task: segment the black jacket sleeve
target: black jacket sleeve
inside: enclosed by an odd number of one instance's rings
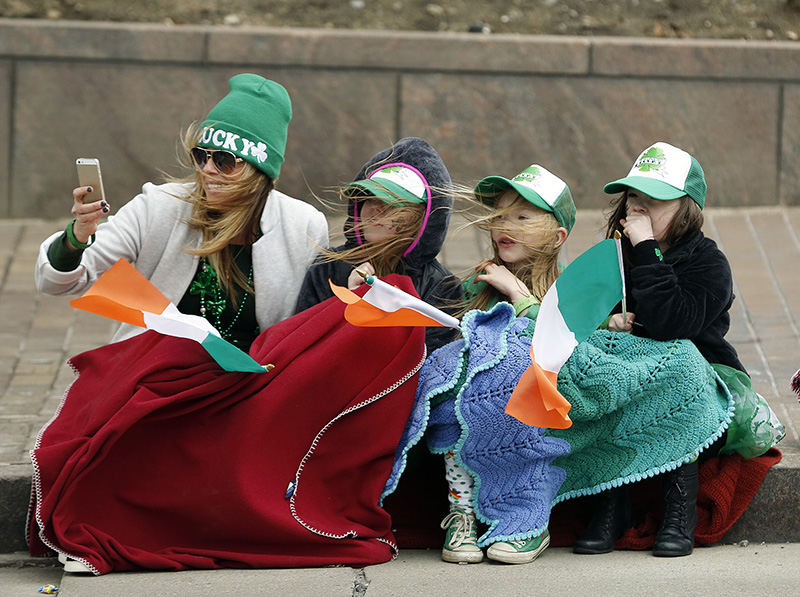
[[[337,281],[335,275],[335,268],[336,262],[321,262],[318,257],[306,273],[299,292],[295,308],[295,314],[307,309],[328,299],[333,296],[328,281],[330,277],[335,283],[341,284],[341,281]]]
[[[460,281],[452,274],[443,278],[427,293],[420,297],[426,302],[450,315],[455,315],[461,306],[462,298],[462,291]],[[429,354],[438,348],[458,338],[459,330],[446,327],[427,327],[426,332],[426,346]]]
[[[731,269],[726,257],[717,248],[706,245],[675,264],[660,260],[655,240],[641,242],[633,248],[634,265],[630,271],[630,289],[635,302],[636,322],[644,326],[649,337],[658,340],[695,337],[720,317],[729,307],[733,298]]]

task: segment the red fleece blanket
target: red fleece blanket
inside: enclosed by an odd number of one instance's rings
[[[343,304],[334,298],[265,330],[249,351],[258,362],[275,364],[275,369],[265,374],[226,373],[217,366],[197,343],[150,332],[76,356],[70,361],[78,375],[53,419],[42,431],[32,455],[34,473],[29,535],[30,553],[45,556],[53,549],[83,561],[97,573],[138,568],[173,570],[192,568],[363,565],[388,561],[397,552],[389,515],[377,504],[414,399],[418,371],[424,356],[424,328],[357,328],[343,321]],[[414,294],[408,278],[397,276],[389,281]]]

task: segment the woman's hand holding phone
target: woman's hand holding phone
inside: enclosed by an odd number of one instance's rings
[[[75,220],[73,227],[73,231],[77,240],[82,243],[86,243],[92,235],[96,233],[99,222],[101,218],[109,213],[110,207],[108,203],[104,200],[94,201],[87,203],[84,201],[92,199],[93,187],[87,186],[74,188],[72,193],[74,200],[73,206],[71,212]]]
[[[77,241],[83,243],[87,243],[91,237],[96,232],[100,219],[110,212],[110,206],[105,199],[102,179],[100,171],[99,160],[92,158],[78,158],[76,162],[80,186],[74,189],[72,193],[74,202],[71,212],[75,220],[73,227],[73,232]]]

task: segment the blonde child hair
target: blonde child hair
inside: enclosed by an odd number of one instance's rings
[[[487,267],[493,263],[506,268],[514,275],[522,286],[522,293],[531,297],[528,302],[539,303],[560,272],[558,258],[564,241],[574,225],[576,209],[569,188],[566,183],[540,165],[533,164],[509,180],[500,176],[489,176],[478,182],[473,191],[476,200],[491,211],[476,221],[478,226],[488,231],[492,237],[493,257],[478,264],[465,281],[465,298],[463,311],[488,308],[498,301],[499,291],[490,284],[476,289],[473,281],[481,280]],[[494,236],[501,231],[506,237],[524,247],[524,256],[511,262],[503,260]],[[535,210],[535,214],[521,222],[509,222],[509,216],[524,208]],[[516,194],[512,202],[498,207],[502,197],[508,193]]]
[[[505,231],[514,241],[524,245],[528,253],[524,260],[514,263],[506,263],[500,258],[496,241],[491,241],[493,256],[479,263],[467,276],[467,280],[472,280],[483,271],[489,263],[506,266],[530,291],[537,301],[541,301],[548,288],[554,283],[560,272],[558,260],[563,243],[558,242],[559,223],[552,214],[542,210],[539,216],[525,224],[526,232],[534,235],[533,243],[529,238],[526,243],[514,234],[501,218],[527,202],[524,198],[518,195],[511,205],[501,209],[495,209],[475,222],[477,226],[491,234],[492,231]],[[478,309],[485,310],[491,305],[498,292],[493,287],[487,285],[469,299],[465,310]]]
[[[560,250],[575,221],[575,206],[567,184],[538,164],[533,164],[511,179],[495,175],[482,179],[474,189],[475,199],[492,211],[477,221],[479,226],[489,231],[492,237],[493,257],[480,263],[464,282],[464,311],[475,309],[486,310],[502,299],[512,302],[517,314],[533,315],[529,310],[539,303],[560,272],[558,261]],[[454,563],[478,563],[485,556],[478,544],[473,497],[473,480],[471,474],[458,464],[452,452],[445,455],[445,475],[449,490],[450,511],[440,525],[446,531],[442,554],[442,560]],[[527,563],[532,561],[549,545],[549,535],[546,531],[539,536],[521,541],[500,541],[490,544],[486,554],[490,559],[507,563]]]

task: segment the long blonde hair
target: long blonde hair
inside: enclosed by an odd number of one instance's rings
[[[513,264],[505,263],[500,259],[496,243],[492,241],[493,256],[477,265],[465,279],[470,279],[484,271],[487,264],[492,263],[505,266],[525,284],[535,298],[540,301],[559,275],[560,271],[558,259],[563,242],[559,242],[559,224],[553,214],[537,208],[518,195],[509,206],[502,209],[493,209],[472,223],[490,233],[495,230],[502,230],[514,241],[524,245],[528,254],[524,260]],[[498,217],[509,212],[519,205],[536,209],[538,213],[536,217],[526,221],[524,233],[533,236],[533,240],[524,243],[514,235],[515,229],[519,235],[521,223],[507,224]],[[488,283],[480,292],[466,300],[462,312],[474,309],[487,309],[496,298],[499,292]]]
[[[379,241],[367,242],[338,252],[322,249],[320,262],[343,261],[355,266],[368,261],[374,266],[376,276],[384,276],[391,273],[403,273],[403,254],[417,237],[420,231],[426,209],[426,204],[417,204],[399,203],[402,199],[397,197],[398,202],[385,211],[379,219],[365,222],[363,218],[348,219],[349,228],[344,231],[345,237],[352,237],[356,234],[363,238],[366,225],[379,223],[392,224],[397,232]],[[359,195],[354,199],[346,185],[336,190],[339,204],[347,205],[350,200],[356,201],[361,204],[368,200],[383,200],[366,193]],[[359,205],[354,205],[354,210],[359,209]]]
[[[246,244],[252,244],[259,236],[260,218],[268,197],[274,186],[274,180],[245,161],[236,177],[226,181],[225,187],[220,192],[216,207],[212,209],[208,205],[203,184],[205,174],[196,167],[191,157],[191,150],[200,140],[203,130],[199,123],[192,123],[182,137],[180,158],[183,165],[192,169],[193,173],[182,179],[170,179],[174,182],[195,183],[189,196],[181,197],[192,204],[192,211],[187,225],[202,232],[202,243],[197,249],[187,249],[188,253],[207,258],[217,275],[220,287],[229,295],[235,309],[237,305],[236,286],[254,295],[254,290],[246,274],[239,269],[229,245],[239,235],[244,235]],[[220,178],[227,178],[221,172]]]

